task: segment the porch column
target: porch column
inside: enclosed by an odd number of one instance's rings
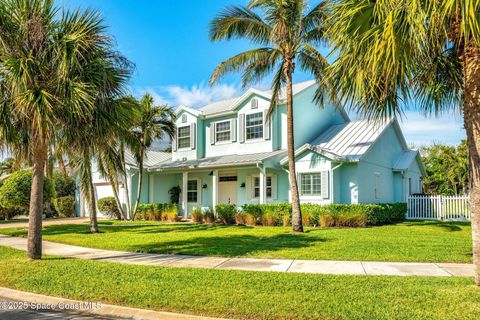
[[[260,169],[259,181],[260,183],[259,187],[260,187],[259,203],[261,204],[265,204],[266,202],[266,170],[263,168],[264,169]]]
[[[186,219],[187,219],[188,215],[188,172],[183,172],[182,177],[182,193],[181,191],[182,198],[182,208],[183,218]]]
[[[218,200],[218,170],[214,170],[212,173],[212,210],[216,218],[216,212],[215,208],[217,204]]]

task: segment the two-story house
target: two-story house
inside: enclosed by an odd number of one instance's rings
[[[240,97],[213,103],[198,109],[182,106],[177,109],[176,136],[172,143],[172,153],[148,151],[141,197],[141,203],[170,203],[170,189],[177,186],[181,188],[180,200],[181,214],[186,218],[194,207],[214,207],[218,204],[274,203],[290,201],[290,189],[286,154],[287,142],[286,108],[284,100],[268,117],[271,95],[269,91],[250,89]],[[294,131],[297,177],[301,202],[324,203],[375,203],[404,202],[408,194],[420,192],[422,178],[425,173],[418,151],[409,150],[396,119],[382,122],[351,121],[345,112],[331,105],[319,106],[313,102],[316,85],[313,80],[294,85]],[[138,175],[135,163],[131,160],[129,164],[131,198],[135,200]]]
[[[213,103],[198,109],[182,106],[177,109],[176,136],[172,144],[172,154],[151,152],[149,157],[157,160],[147,162],[141,202],[146,203],[170,203],[170,190],[177,185],[181,188],[180,207],[185,218],[194,207],[214,207],[218,204],[230,203],[240,206],[247,203],[272,203],[289,201],[289,183],[287,158],[286,107],[284,101],[267,117],[271,95],[269,91],[262,91],[252,88],[239,97]],[[308,81],[294,85],[294,120],[297,176],[301,202],[326,203],[381,203],[405,201],[407,195],[421,191],[421,181],[425,173],[418,151],[409,150],[396,119],[376,123],[365,121],[351,121],[343,111],[331,105],[318,106],[314,103],[315,81]],[[130,187],[132,200],[136,197],[137,176],[132,162]]]

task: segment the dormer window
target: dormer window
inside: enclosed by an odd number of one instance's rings
[[[181,122],[184,123],[188,122],[187,121],[187,115],[185,114],[183,114],[181,118]]]
[[[190,140],[191,142],[190,135],[190,126],[184,126],[178,128],[178,136],[177,134],[178,140],[178,148],[181,149],[186,148],[190,148]]]
[[[246,133],[246,140],[261,139],[263,138],[263,127],[264,129],[263,120],[263,112],[259,112],[257,113],[247,114],[246,117],[245,125]]]
[[[215,124],[216,128],[215,133],[217,142],[230,141],[231,139],[231,129],[230,125],[232,121],[228,120],[226,121],[216,122]]]
[[[255,98],[251,100],[251,109],[258,109],[258,99]]]

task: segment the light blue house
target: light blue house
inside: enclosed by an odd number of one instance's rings
[[[240,97],[213,103],[198,109],[182,106],[177,109],[176,132],[172,153],[148,151],[141,197],[141,203],[170,203],[170,190],[178,185],[181,189],[180,204],[182,216],[187,218],[193,207],[214,207],[218,204],[230,203],[240,206],[247,203],[273,203],[289,201],[289,183],[286,153],[287,144],[286,127],[286,107],[283,100],[269,118],[267,115],[271,96],[270,92],[251,89]],[[407,195],[421,191],[422,178],[425,174],[418,151],[409,150],[396,119],[377,123],[365,121],[351,121],[344,112],[330,105],[319,106],[312,102],[316,87],[314,80],[294,85],[294,119],[297,179],[299,183],[301,202],[324,203],[384,203],[405,201]],[[129,163],[131,199],[136,198],[137,173],[135,164],[132,159]]]

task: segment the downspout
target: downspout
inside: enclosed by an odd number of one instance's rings
[[[342,166],[344,164],[343,162],[338,165],[332,168],[331,169],[330,187],[331,193],[331,203],[335,203],[335,198],[334,182],[333,184],[334,178],[334,171]]]

